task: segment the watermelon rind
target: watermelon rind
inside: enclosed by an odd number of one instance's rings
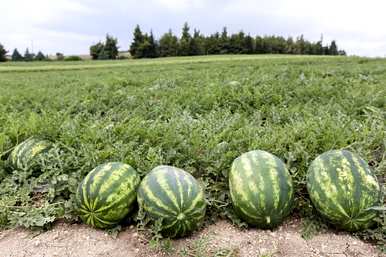
[[[126,217],[133,207],[136,199],[136,191],[140,181],[139,174],[129,165],[118,162],[112,162],[100,165],[91,171],[82,181],[78,187],[75,200],[76,204],[76,209],[83,222],[97,228],[110,228],[115,226],[121,222]]]
[[[206,207],[206,203],[204,191],[200,185],[192,175],[185,171],[175,167],[162,165],[155,168],[147,174],[141,183],[138,189],[138,202],[140,206],[149,217],[154,221],[161,221],[162,231],[163,235],[169,237],[182,237],[188,235],[202,224],[205,215]]]
[[[231,198],[236,214],[243,220],[249,224],[261,228],[273,228],[282,223],[284,219],[292,210],[294,201],[294,191],[291,177],[284,163],[276,156],[268,152],[261,150],[254,150],[243,154],[234,160],[229,175],[229,187]]]
[[[349,231],[357,231],[365,229],[374,224],[374,219],[377,215],[376,207],[382,206],[383,198],[381,187],[372,171],[367,163],[357,155],[347,150],[331,150],[320,155],[312,162],[308,170],[307,177],[307,187],[310,198],[317,211],[332,224],[336,227]]]
[[[12,151],[8,159],[8,163],[13,169],[20,170],[27,170],[33,168],[34,161],[42,154],[48,151],[53,145],[50,141],[44,140],[37,138],[33,137],[24,141],[16,146]]]

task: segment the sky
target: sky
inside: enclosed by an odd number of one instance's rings
[[[104,39],[106,32],[118,38],[120,50],[127,50],[130,44],[134,27],[137,23],[145,33],[152,30],[156,37],[160,36],[170,28],[175,34],[180,35],[181,28],[184,22],[188,22],[192,30],[197,28],[206,35],[219,31],[226,25],[230,33],[237,32],[241,30],[252,35],[272,35],[291,36],[295,37],[303,34],[306,39],[317,42],[323,34],[324,44],[336,39],[339,47],[347,51],[348,55],[373,56],[386,57],[386,0],[325,0],[321,1],[307,0],[191,0],[106,0],[0,0],[0,43],[4,45],[9,52],[17,47],[22,54],[28,46],[36,52],[40,50],[47,54],[54,54],[60,52],[67,54],[88,54],[90,45]]]

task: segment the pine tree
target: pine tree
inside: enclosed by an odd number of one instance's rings
[[[335,40],[333,40],[330,45],[329,50],[329,55],[338,55],[339,51],[338,53],[338,48]]]
[[[304,37],[302,34],[297,40],[295,44],[296,44],[296,54],[305,54],[305,42]]]
[[[221,49],[220,38],[220,34],[217,32],[213,34],[206,38],[205,43],[206,54],[210,55],[211,54],[220,54]]]
[[[46,56],[40,51],[39,51],[35,58],[35,60],[39,61],[43,61],[46,60]]]
[[[319,55],[323,55],[323,35],[322,35],[319,41],[317,41],[314,47],[313,55],[314,54]]]
[[[178,52],[178,38],[174,35],[173,34],[171,30],[169,28],[169,31],[163,35],[162,36],[159,41],[159,56],[163,57],[172,56],[176,56]]]
[[[200,31],[195,29],[194,30],[193,37],[191,38],[189,46],[189,55],[193,55],[191,56],[198,55],[202,55],[204,54],[203,37],[200,33]]]
[[[141,58],[142,56],[142,51],[138,51],[141,49],[139,49],[144,42],[144,35],[143,35],[139,25],[138,24],[135,28],[133,33],[134,37],[132,44],[130,46],[130,54],[135,58]]]
[[[224,27],[223,28],[220,39],[220,53],[223,54],[228,54],[230,51],[230,47],[228,34],[227,29],[228,28]]]
[[[154,58],[158,57],[158,45],[154,38],[153,32],[151,30],[150,35],[148,38],[149,45],[147,51],[147,57],[150,58]]]
[[[27,48],[24,55],[24,61],[33,61],[34,59],[34,54],[29,52],[29,49]]]
[[[118,44],[117,38],[115,38],[107,34],[106,36],[106,40],[104,44],[103,52],[103,56],[104,58],[107,57],[107,59],[116,59],[118,55],[118,48],[117,44]]]
[[[190,29],[187,22],[185,22],[183,27],[182,32],[181,38],[179,42],[179,55],[182,56],[188,56],[190,53],[190,46],[191,36],[189,32]]]
[[[6,57],[7,52],[2,44],[0,44],[0,62],[5,62],[7,60]]]
[[[246,54],[253,54],[254,52],[254,42],[253,38],[249,35],[248,35],[246,36],[245,36],[242,42],[242,49],[241,53]]]
[[[285,53],[290,54],[294,54],[296,50],[295,48],[295,44],[293,39],[292,37],[288,37],[286,41],[286,46]]]
[[[15,61],[23,61],[23,56],[19,53],[20,52],[16,49],[15,48],[12,54],[12,59],[10,60]]]

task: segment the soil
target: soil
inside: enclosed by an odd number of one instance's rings
[[[366,243],[343,232],[324,231],[308,240],[303,239],[300,233],[301,225],[299,220],[290,220],[274,231],[254,229],[242,230],[225,221],[220,221],[194,234],[188,238],[173,240],[164,240],[157,244],[151,244],[148,237],[133,226],[126,228],[115,238],[104,231],[93,229],[84,225],[75,224],[57,223],[51,230],[38,234],[29,230],[19,229],[0,231],[0,257],[8,257],[97,257],[101,256],[112,257],[147,257],[168,256],[175,257],[179,256],[196,257],[204,257],[208,256],[219,257],[275,257],[279,256],[310,257],[386,257],[386,254],[382,254],[374,245]]]

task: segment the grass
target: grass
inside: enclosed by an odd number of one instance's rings
[[[3,179],[0,186],[0,226],[46,227],[58,218],[75,219],[72,203],[75,190],[80,180],[96,165],[109,161],[121,161],[132,165],[142,176],[159,164],[169,164],[188,170],[205,185],[209,204],[207,215],[208,223],[220,217],[238,221],[233,215],[228,193],[227,175],[232,160],[242,153],[252,149],[264,149],[280,157],[288,166],[295,182],[296,192],[296,213],[308,217],[312,216],[312,210],[305,188],[305,173],[311,161],[318,155],[330,149],[345,148],[357,153],[369,162],[383,184],[386,176],[385,131],[386,60],[340,57],[264,56],[225,56],[170,58],[151,60],[138,60],[83,62],[8,63],[0,65],[0,175]],[[56,149],[44,160],[44,167],[40,173],[10,170],[6,163],[9,152],[15,145],[33,135],[56,141]],[[382,237],[385,221],[380,221],[379,228],[364,235],[369,239]]]

